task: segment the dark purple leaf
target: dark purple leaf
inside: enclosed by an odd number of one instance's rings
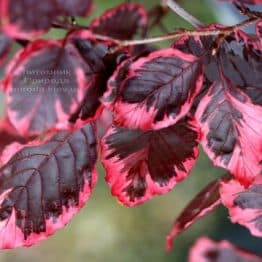
[[[35,138],[35,137],[26,138],[20,135],[19,134],[15,128],[12,125],[7,117],[3,117],[0,121],[0,138],[1,136],[0,144],[0,155],[1,155],[6,146],[7,146],[15,142],[17,142],[21,144],[25,144],[29,142],[31,140]]]
[[[182,180],[188,176],[195,162],[198,155],[198,145],[199,133],[194,121],[190,119],[180,120],[177,124],[161,130],[150,131],[132,130],[116,126],[112,126],[102,140],[102,162],[107,172],[106,179],[111,188],[112,194],[116,196],[124,204],[128,206],[133,206],[144,202],[150,199],[155,195],[160,195],[168,192],[174,187],[176,183]]]
[[[36,5],[30,0],[1,0],[0,7],[0,21],[2,21],[3,27],[4,32],[11,37],[15,38],[28,39],[36,36],[43,33],[51,27],[52,23],[58,16],[75,15],[86,15],[90,11],[92,4],[93,0],[52,0],[38,1]]]
[[[101,104],[98,99],[106,88],[106,82],[105,65],[103,59],[107,52],[107,47],[102,45],[95,44],[89,31],[81,31],[71,35],[65,41],[51,40],[38,40],[26,46],[23,50],[19,52],[11,63],[4,82],[4,87],[7,97],[7,113],[11,122],[22,135],[39,134],[53,128],[67,128],[69,118],[77,119],[79,115],[83,119],[91,120],[96,118],[101,110]],[[84,55],[79,45],[83,45],[88,47]]]
[[[108,79],[106,92],[105,92],[100,100],[101,100],[104,106],[112,110],[113,110],[115,102],[118,96],[122,83],[127,76],[129,67],[133,61],[133,60],[132,56],[131,58],[124,60],[116,69],[110,78]]]
[[[112,74],[116,68],[118,63],[120,63],[122,58],[125,58],[125,56],[121,51],[112,53],[109,52],[109,48],[103,44],[98,44],[83,38],[74,39],[74,44],[85,62],[90,68],[88,73],[89,77],[89,81],[87,83],[87,88],[83,99],[78,107],[71,116],[69,121],[74,122],[79,118],[82,120],[92,120],[97,119],[100,115],[103,109],[103,105],[101,104],[100,99],[105,92],[107,88],[107,82],[109,78]]]
[[[250,187],[246,189],[236,180],[232,180],[227,183],[223,182],[221,185],[221,189],[220,191],[223,204],[229,209],[230,216],[233,223],[238,223],[248,228],[253,235],[258,237],[262,237],[262,179],[260,174]]]
[[[141,58],[130,64],[128,68],[126,63],[123,64],[124,70],[118,67],[118,71],[121,75],[116,74],[110,80],[109,85],[112,86],[112,82],[118,84],[121,78],[120,88],[110,88],[113,90],[118,90],[117,98],[113,108],[115,115],[115,120],[118,124],[129,128],[152,129],[157,129],[166,127],[172,125],[188,113],[196,96],[202,85],[202,81],[203,77],[201,64],[197,62],[194,56],[185,54],[177,50],[171,49],[162,49],[164,50],[152,52],[149,56]],[[125,76],[122,75],[123,71]]]
[[[202,218],[206,216],[216,209],[221,203],[220,192],[219,193],[221,179],[223,180],[228,180],[232,175],[226,174],[220,179],[215,180],[210,183],[197,194],[184,209],[178,217],[175,222],[170,232],[167,237],[167,241],[166,244],[167,250],[171,250],[173,243],[174,238],[186,230]]]
[[[262,144],[262,139],[261,135],[262,131],[262,107],[252,104],[246,95],[238,89],[235,86],[230,80],[221,78],[221,80],[213,83],[208,92],[202,99],[196,112],[196,118],[201,126],[202,134],[202,145],[205,151],[212,160],[215,165],[226,168],[244,185],[248,186],[261,172],[261,164],[262,156],[261,152]]]
[[[62,8],[63,15],[76,16],[85,16],[89,15],[89,14],[92,9],[94,0],[56,0],[57,4],[58,5],[61,10]]]
[[[206,37],[195,37],[197,38],[189,37],[190,38],[184,37],[174,43],[173,47],[182,51],[199,57],[199,61],[203,63],[205,68],[205,76],[207,80],[211,84],[215,81],[220,79],[223,73],[227,78],[233,82],[235,86],[245,92],[250,98],[254,104],[262,105],[262,67],[261,63],[262,57],[262,51],[251,38],[242,31],[238,31],[234,36],[230,36],[225,39],[223,43],[220,43],[219,49],[217,46],[215,38],[210,36]],[[219,25],[212,25],[209,29],[220,28],[222,27]],[[218,49],[216,55],[211,54],[214,47]]]
[[[202,145],[214,164],[227,169],[243,184],[247,186],[251,183],[260,172],[261,168],[261,146],[262,141],[261,137],[262,127],[261,109],[262,101],[262,69],[261,62],[262,54],[255,41],[241,31],[237,31],[235,34],[228,37],[218,46],[216,40],[212,37],[182,38],[173,46],[187,53],[197,56],[199,61],[204,64],[205,78],[205,84],[202,88],[203,92],[195,105],[199,104],[196,114],[198,120],[201,126],[203,134]],[[219,25],[212,25],[211,28],[222,27]],[[212,53],[215,48],[217,53]]]
[[[262,49],[258,49],[258,48],[244,33],[240,32],[238,38],[229,38],[220,51],[218,55],[218,61],[223,71],[224,75],[234,83],[238,88],[246,93],[250,98],[254,104],[262,106]]]
[[[16,154],[17,145],[14,145],[13,150],[9,149],[9,153],[14,154],[0,170],[0,248],[4,249],[8,249],[20,246],[30,246],[46,238],[65,226],[87,201],[96,182],[96,172],[95,168],[96,158],[96,141],[93,124],[89,124],[73,132],[65,131],[58,133],[46,142],[40,143],[35,143],[22,148]]]
[[[130,3],[123,3],[123,4],[108,10],[103,14],[92,22],[91,23],[90,28],[94,33],[101,34],[115,38],[124,40],[133,38],[137,32],[145,27],[147,23],[147,14],[144,8],[140,4]]]
[[[188,262],[245,262],[261,262],[262,258],[255,255],[249,252],[238,247],[234,246],[229,242],[225,240],[224,241],[216,242],[204,237],[198,239],[190,251]]]
[[[147,32],[148,32],[154,28],[154,27],[159,26],[161,29],[162,27],[162,21],[164,17],[168,14],[168,10],[169,10],[167,6],[160,4],[157,5],[151,8],[148,12],[148,23]]]

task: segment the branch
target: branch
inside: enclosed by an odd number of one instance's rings
[[[181,17],[192,25],[197,28],[200,27],[204,27],[204,24],[196,18],[189,13],[184,9],[177,3],[173,0],[163,0],[164,4],[165,4],[176,13]]]
[[[139,45],[154,43],[163,41],[170,40],[183,36],[212,36],[225,35],[225,36],[229,35],[235,31],[250,25],[258,21],[260,19],[253,17],[244,21],[233,26],[230,26],[225,28],[217,29],[219,28],[212,29],[206,30],[208,29],[192,30],[180,30],[164,35],[150,38],[134,40],[120,40],[97,34],[94,34],[94,37],[99,40],[104,40],[113,42],[121,47]]]
[[[69,23],[66,21],[65,20],[63,21],[57,19],[52,22],[52,26],[53,28],[62,29],[69,30],[69,31],[73,30],[88,29],[85,27],[83,27],[75,23]]]
[[[229,35],[235,31],[248,26],[255,23],[260,19],[256,17],[252,17],[235,25],[222,28],[207,29],[191,30],[185,30],[181,29],[177,31],[164,35],[149,38],[134,40],[122,40],[99,34],[93,34],[94,38],[98,40],[105,41],[109,41],[115,43],[119,48],[129,46],[148,44],[169,40],[172,40],[182,36],[216,36],[220,35],[225,36]],[[53,27],[66,29],[71,31],[74,30],[88,30],[88,27],[78,26],[80,25],[74,25],[59,21],[53,23]]]
[[[262,12],[257,11],[253,10],[252,10],[246,6],[242,4],[242,5],[235,3],[234,6],[238,9],[241,14],[247,16],[251,18],[251,17],[256,18],[262,19]]]

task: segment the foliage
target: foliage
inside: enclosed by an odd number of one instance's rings
[[[168,193],[179,182],[188,176],[199,155],[198,147],[199,143],[215,166],[223,167],[228,173],[206,186],[189,204],[177,219],[167,239],[167,249],[171,248],[173,238],[222,204],[228,208],[232,220],[248,228],[252,235],[262,237],[262,193],[261,186],[262,164],[262,46],[261,34],[262,14],[244,4],[261,4],[261,1],[231,1],[246,16],[246,20],[233,26],[216,24],[204,25],[185,11],[175,2],[167,0],[147,11],[141,4],[127,2],[108,10],[85,26],[77,24],[75,16],[88,16],[95,5],[92,0],[69,1],[49,0],[32,7],[31,1],[3,0],[0,4],[0,65],[3,66],[13,43],[17,41],[22,47],[6,66],[6,74],[0,85],[5,94],[7,107],[1,133],[5,141],[1,142],[0,197],[0,247],[4,249],[33,245],[66,225],[87,201],[97,180],[96,167],[97,155],[100,150],[101,160],[106,172],[106,180],[114,196],[126,206],[134,206],[149,200],[154,196]],[[159,25],[170,7],[194,26],[193,30],[179,29],[174,32],[153,38],[148,35],[154,27]],[[228,261],[221,248],[227,248],[237,256],[246,256],[228,244],[215,244],[206,240],[199,240],[201,249],[216,246],[222,261]],[[59,28],[67,31],[63,39],[40,39],[39,37],[51,28]],[[107,130],[101,139],[96,123],[103,113],[112,113],[112,121],[109,117],[104,125]],[[159,49],[152,43],[173,39],[172,47]],[[246,34],[241,28],[256,23],[256,35]],[[190,256],[190,261],[201,255],[196,247],[196,255]],[[207,255],[204,261],[213,261]]]

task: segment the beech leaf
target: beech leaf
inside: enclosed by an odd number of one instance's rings
[[[65,226],[87,201],[96,182],[97,177],[95,168],[96,158],[96,141],[93,124],[88,124],[80,129],[72,132],[66,131],[59,132],[46,142],[40,142],[25,146],[14,144],[13,149],[8,147],[9,157],[8,162],[3,165],[0,170],[0,248],[4,249],[8,249],[21,246],[30,246],[46,238]]]

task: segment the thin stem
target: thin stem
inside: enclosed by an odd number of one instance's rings
[[[64,21],[56,20],[52,22],[53,29],[54,28],[69,30],[74,30],[87,29],[87,27],[84,27],[77,24],[76,23],[75,21],[71,21],[74,23],[69,23],[66,21]]]
[[[98,34],[94,34],[94,33],[92,34],[94,38],[98,40],[112,42],[118,45],[123,46],[124,46],[123,44],[125,41],[109,37],[109,36],[102,35]],[[134,45],[136,45],[135,43]]]
[[[177,3],[173,0],[163,0],[164,3],[177,14],[182,18],[188,22],[196,28],[201,27],[205,26],[204,25],[202,22],[195,17],[189,13],[184,9]]]
[[[219,29],[218,28],[206,30],[208,29],[206,29],[194,31],[195,30],[180,30],[163,36],[159,36],[145,39],[138,40],[122,41],[114,39],[110,39],[112,41],[121,45],[121,46],[125,46],[140,45],[154,43],[163,41],[167,40],[171,40],[182,36],[210,36],[225,35],[229,35],[235,31],[242,28],[250,25],[258,21],[260,19],[256,18],[250,18],[240,23],[233,26],[228,27]]]
[[[120,47],[139,45],[154,43],[163,41],[170,40],[183,36],[206,36],[229,35],[235,31],[255,23],[260,19],[256,17],[252,17],[239,23],[235,25],[223,28],[206,29],[190,30],[180,30],[164,35],[149,38],[134,40],[122,40],[113,38],[103,35],[97,34],[93,34],[94,38],[98,40],[113,42]],[[83,29],[87,30],[89,28],[67,24],[63,22],[56,22],[52,25],[58,28],[60,28],[71,30],[79,30]]]
[[[239,12],[243,15],[250,17],[256,17],[262,19],[262,12],[257,11],[253,10],[252,10],[246,6],[240,4],[234,3],[234,5]]]

